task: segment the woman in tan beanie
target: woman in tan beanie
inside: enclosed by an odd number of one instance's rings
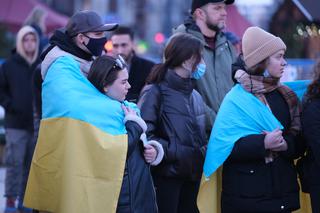
[[[211,149],[216,151],[218,165],[223,163],[222,196],[222,213],[277,213],[283,212],[288,213],[300,208],[299,203],[299,188],[293,160],[304,150],[302,145],[300,149],[298,137],[300,133],[300,109],[298,99],[294,92],[280,83],[280,79],[283,74],[286,63],[284,57],[286,46],[281,39],[257,27],[250,27],[245,32],[242,40],[243,56],[244,61],[239,60],[235,67],[235,77],[236,84],[225,98],[220,108],[210,140],[208,147],[207,156],[211,153]],[[220,152],[224,152],[223,157]]]

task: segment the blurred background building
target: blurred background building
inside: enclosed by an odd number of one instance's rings
[[[77,11],[87,9],[96,11],[102,16],[106,23],[115,22],[132,27],[136,35],[136,50],[138,54],[142,54],[155,61],[159,61],[166,40],[171,34],[172,29],[182,23],[189,14],[189,9],[191,4],[191,0],[109,0],[1,0],[0,15],[0,60],[7,57],[14,42],[14,35],[21,26],[32,10],[36,7],[43,9],[47,13],[46,22],[46,34],[50,35],[54,29],[64,26],[71,15]],[[311,66],[314,58],[318,57],[320,52],[320,12],[320,1],[309,0],[236,0],[234,5],[228,7],[227,31],[231,32],[240,39],[245,29],[253,24],[261,27],[282,38],[287,45],[287,57],[290,58],[289,63],[296,67],[302,66],[303,68]],[[113,47],[110,43],[106,45],[107,50]]]

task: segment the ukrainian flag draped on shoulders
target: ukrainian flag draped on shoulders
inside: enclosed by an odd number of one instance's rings
[[[106,212],[111,213],[116,211],[117,203],[121,187],[127,152],[127,136],[125,126],[123,122],[124,114],[121,108],[121,103],[111,99],[99,92],[82,74],[78,63],[70,56],[60,57],[50,66],[42,87],[42,100],[43,116],[40,127],[38,140],[31,167],[23,205],[31,208],[56,213],[75,213]],[[132,108],[137,109],[135,105],[127,103]]]
[[[219,206],[220,201],[217,189],[218,183],[216,171],[224,162],[230,154],[236,141],[245,136],[253,134],[261,134],[264,130],[271,131],[277,128],[284,128],[272,113],[271,110],[252,94],[244,90],[240,84],[236,84],[225,97],[221,105],[214,124],[210,137],[203,170],[204,176],[201,182],[198,198],[198,206],[201,213],[220,213]]]
[[[203,177],[201,181],[197,202],[200,213],[220,213],[221,174],[220,174],[219,168],[229,156],[235,143],[241,138],[253,134],[261,134],[264,130],[271,131],[277,128],[283,129],[282,125],[272,113],[271,110],[256,97],[252,94],[246,91],[240,84],[236,84],[225,97],[221,105],[214,124],[210,137],[203,170]],[[300,99],[310,81],[297,81],[299,82],[285,83],[299,95]],[[303,193],[301,196],[301,210],[296,212],[311,212],[309,199]]]
[[[277,128],[284,129],[281,124],[272,113],[270,109],[252,94],[244,90],[240,84],[236,84],[226,96],[222,104],[210,136],[204,167],[204,176],[209,177],[220,167],[230,154],[236,141],[245,136],[253,134],[260,134],[264,131],[272,131]]]

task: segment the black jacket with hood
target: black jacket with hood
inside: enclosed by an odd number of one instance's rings
[[[14,50],[12,55],[3,63],[0,69],[0,104],[5,108],[5,128],[24,129],[24,130],[33,131],[33,84],[32,79],[33,73],[37,65],[40,61],[38,59],[38,48],[36,48],[33,59],[28,59],[22,43],[23,37],[30,33],[34,34],[36,38],[36,45],[39,46],[39,40],[37,34],[33,28],[29,26],[25,26],[17,34],[16,50]]]

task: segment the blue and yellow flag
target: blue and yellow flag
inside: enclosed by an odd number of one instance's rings
[[[27,186],[24,201],[24,205],[31,208],[56,213],[90,213],[105,212],[112,213],[116,211],[117,203],[121,187],[127,152],[127,136],[125,126],[123,122],[124,116],[120,102],[113,100],[102,94],[81,74],[79,66],[75,60],[70,57],[60,57],[50,66],[43,85],[42,93],[43,107],[43,118],[41,122],[38,141],[33,158]]]
[[[201,181],[198,197],[197,199],[198,207],[201,213],[220,213],[221,171],[219,168],[227,158],[231,152],[235,142],[242,137],[252,134],[261,134],[264,130],[271,131],[277,128],[283,128],[281,124],[274,116],[268,107],[266,106],[252,94],[245,91],[239,83],[225,96],[218,113],[210,137],[203,170],[204,175]]]

